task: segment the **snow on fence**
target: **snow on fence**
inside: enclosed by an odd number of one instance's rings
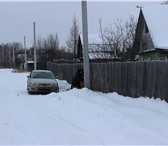
[[[95,91],[99,91],[107,93],[108,92],[116,92],[122,95],[127,96],[135,97],[144,96],[158,98],[158,97],[167,101],[168,101],[168,61],[146,61],[142,62],[120,62],[98,63],[91,63],[90,66],[91,89]],[[61,64],[47,62],[47,68],[52,71],[58,76],[62,79],[67,80],[70,84],[72,80],[72,79],[75,74],[76,70],[83,67],[83,63],[69,64]]]

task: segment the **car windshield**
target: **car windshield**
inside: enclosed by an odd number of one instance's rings
[[[53,74],[50,72],[35,72],[32,74],[32,78],[39,78],[50,79],[54,79],[55,78]]]

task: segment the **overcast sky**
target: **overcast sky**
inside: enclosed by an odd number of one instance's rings
[[[79,26],[81,34],[82,32],[82,18],[81,1],[64,1],[62,2],[58,1],[42,2],[44,1],[34,2],[6,2],[0,1],[0,43],[15,42],[19,42],[23,43],[24,36],[26,36],[26,41],[27,47],[31,47],[33,44],[33,22],[36,21],[36,34],[37,38],[39,37],[46,38],[50,34],[58,34],[60,45],[64,45],[68,38],[74,15],[76,16]],[[142,0],[140,2],[136,1],[136,2],[127,2],[105,1],[107,2],[99,1],[91,1],[87,2],[88,26],[88,33],[95,34],[99,33],[99,18],[101,18],[103,27],[108,26],[113,23],[119,18],[125,20],[131,15],[138,19],[139,9],[136,8],[137,5],[143,6],[159,3],[157,2],[142,2]]]

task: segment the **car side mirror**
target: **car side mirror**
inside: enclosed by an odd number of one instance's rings
[[[29,80],[30,76],[30,75],[28,75],[27,77]]]

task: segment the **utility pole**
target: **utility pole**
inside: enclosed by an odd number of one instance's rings
[[[13,45],[12,48],[13,54],[12,52],[13,56],[13,67],[15,70],[15,49]]]
[[[84,75],[84,86],[89,89],[90,89],[90,75],[89,62],[89,58],[88,43],[88,30],[87,15],[87,3],[86,1],[82,1],[82,20],[83,36],[83,51],[84,51],[83,55]]]
[[[37,68],[37,62],[36,49],[36,27],[35,22],[33,22],[33,26],[34,38],[34,70],[38,69]]]
[[[26,45],[26,37],[24,35],[24,46],[25,52],[25,56],[24,69],[27,69],[27,58]]]

